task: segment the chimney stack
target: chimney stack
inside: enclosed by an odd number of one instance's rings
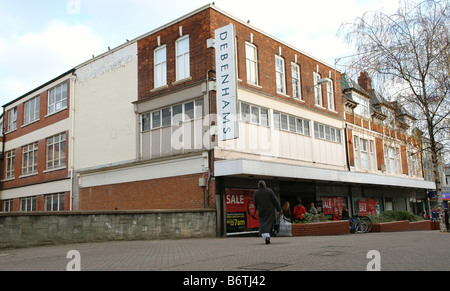
[[[358,85],[362,87],[366,92],[371,93],[372,91],[372,83],[371,78],[370,78],[368,73],[366,72],[361,72],[359,77],[358,78]]]

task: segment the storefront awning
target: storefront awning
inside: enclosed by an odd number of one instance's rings
[[[388,176],[390,175],[362,173],[329,169],[288,164],[277,163],[268,161],[264,161],[240,159],[235,159],[231,160],[223,160],[215,161],[214,168],[215,176],[233,176],[240,175],[261,176],[298,179],[313,180],[335,182],[363,184],[386,186],[405,187],[419,189],[434,189],[436,185],[432,182],[416,179]]]

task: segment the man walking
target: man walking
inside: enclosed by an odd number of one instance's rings
[[[266,188],[266,183],[261,180],[258,183],[258,190],[255,191],[253,200],[255,208],[258,212],[259,224],[259,232],[262,236],[266,244],[270,244],[270,231],[272,230],[273,224],[275,220],[275,209],[280,212],[281,208],[279,203],[276,197],[274,192],[270,188]]]

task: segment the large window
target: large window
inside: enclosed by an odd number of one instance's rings
[[[8,127],[7,132],[17,129],[17,108],[14,108],[8,111]]]
[[[200,118],[202,118],[204,114],[204,102],[203,98],[201,98],[196,100],[183,103],[160,109],[154,111],[141,114],[141,129],[143,132],[148,131],[152,129],[156,129],[172,125],[178,125],[182,122],[184,122]]]
[[[11,179],[15,177],[15,150],[11,150],[11,151],[6,152],[6,161],[5,178],[7,179]]]
[[[8,199],[10,200],[4,200],[3,209],[4,212],[12,212],[13,210],[13,199]]]
[[[166,55],[166,46],[164,46],[157,48],[154,52],[154,87],[157,88],[164,86],[167,84],[167,80]]]
[[[394,174],[395,173],[400,174],[402,170],[401,167],[400,149],[396,147],[387,145],[384,147],[388,149],[385,152],[385,162],[387,166],[386,166],[390,173]]]
[[[288,131],[308,136],[310,136],[310,121],[308,120],[274,111],[273,115],[274,121],[274,128],[279,130]]]
[[[177,81],[185,79],[189,77],[190,77],[190,59],[189,40],[189,36],[185,36],[177,40],[176,45],[176,79]]]
[[[27,175],[37,173],[38,167],[37,168],[38,162],[38,143],[36,142],[22,147],[22,175]]]
[[[246,62],[247,78],[247,82],[251,84],[257,85],[258,83],[258,75],[257,54],[257,49],[253,44],[247,43],[246,44]]]
[[[51,114],[59,111],[67,107],[67,82],[65,82],[58,86],[57,86],[49,91],[48,102],[48,114]]]
[[[320,79],[321,78],[319,74],[313,71],[314,87],[315,105],[322,106],[323,106],[322,97],[322,90],[321,85],[317,84]]]
[[[65,197],[64,193],[57,193],[59,194],[55,194],[45,195],[45,211],[63,211],[64,209],[64,197]]]
[[[24,124],[27,124],[39,119],[39,114],[40,100],[39,96],[34,98],[24,103]]]
[[[285,75],[285,65],[284,60],[281,56],[275,55],[275,59],[276,79],[276,88],[277,92],[281,93],[286,94]]]
[[[327,83],[327,95],[328,107],[329,109],[334,111],[335,109],[334,98],[334,94],[333,83],[330,79]]]
[[[301,92],[300,73],[300,69],[298,65],[294,63],[291,64],[292,70],[292,81],[293,93],[293,97],[296,98],[301,99]]]
[[[326,125],[320,123],[314,122],[314,126],[315,138],[322,139],[335,142],[341,143],[341,130],[337,128]]]
[[[63,133],[47,138],[47,169],[51,169],[63,167],[66,165],[66,135],[67,134]]]
[[[29,197],[23,198],[20,199],[20,211],[36,211],[36,198],[34,195],[33,197]]]
[[[355,114],[357,114],[365,117],[368,118],[370,117],[369,108],[369,100],[366,98],[353,94],[352,96],[353,100],[357,102],[358,104],[356,108],[354,110]]]
[[[242,121],[264,126],[269,126],[269,110],[265,108],[263,108],[245,103],[240,103],[240,120]]]

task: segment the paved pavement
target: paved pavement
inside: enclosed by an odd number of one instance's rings
[[[356,234],[333,236],[301,237],[274,237],[270,245],[265,245],[261,237],[237,237],[169,240],[104,242],[35,247],[22,249],[0,249],[0,270],[26,271],[65,271],[69,267],[79,266],[81,271],[101,270],[106,271],[133,271],[138,270],[161,271],[295,271],[309,270],[330,271],[365,271],[368,265],[372,267],[380,266],[382,270],[450,270],[450,233],[441,233],[437,231],[416,231],[410,232]],[[370,250],[378,250],[379,256],[366,258]],[[70,250],[78,251],[79,256],[67,255]]]

